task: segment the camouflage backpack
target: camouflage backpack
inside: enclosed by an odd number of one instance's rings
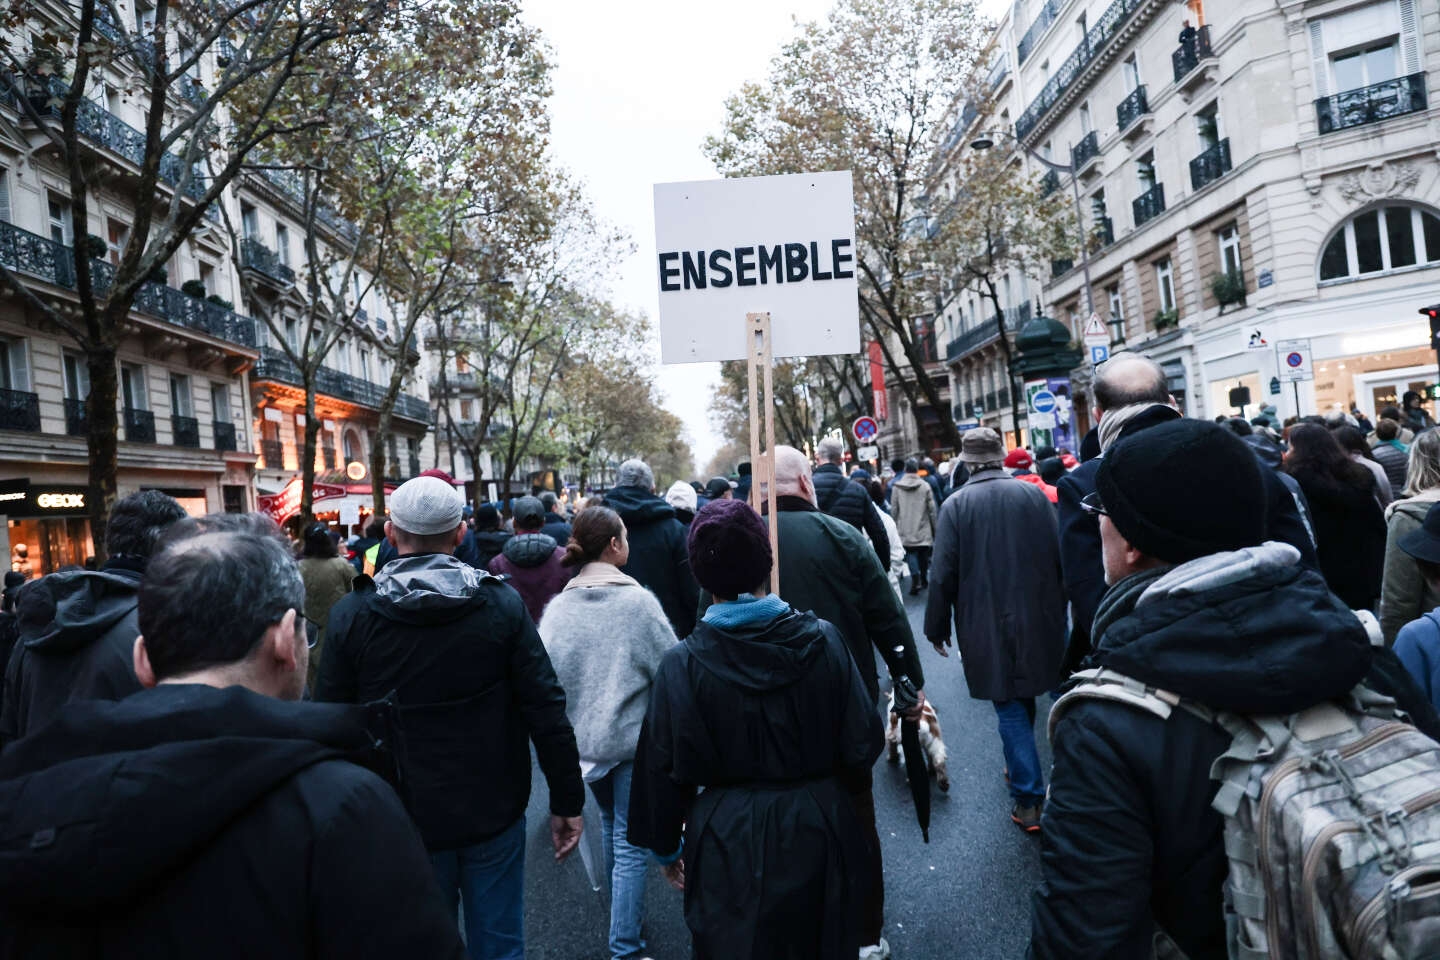
[[[1167,719],[1177,707],[1223,727],[1232,736],[1230,747],[1212,764],[1211,777],[1221,784],[1211,805],[1223,816],[1228,875],[1223,893],[1230,960],[1332,960],[1440,960],[1440,746],[1403,720],[1394,701],[1358,685],[1343,701],[1321,704],[1291,716],[1244,716],[1216,712],[1112,671],[1097,668],[1075,675],[1082,681],[1058,700],[1049,715],[1052,740],[1059,716],[1079,699],[1095,698],[1124,703]]]

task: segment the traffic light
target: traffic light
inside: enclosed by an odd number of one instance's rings
[[[1419,313],[1427,317],[1429,323],[1431,335],[1431,345],[1433,349],[1440,350],[1440,302],[1426,307],[1420,308]]]

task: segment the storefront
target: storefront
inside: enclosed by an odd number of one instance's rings
[[[42,576],[69,565],[82,566],[95,555],[88,516],[87,491],[84,486],[31,482],[27,477],[0,481],[0,517],[4,517],[10,569],[25,572],[32,576]]]

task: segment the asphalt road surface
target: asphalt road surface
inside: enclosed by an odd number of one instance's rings
[[[1039,839],[1024,834],[1009,821],[1010,800],[1003,779],[1004,759],[991,704],[970,699],[956,652],[944,660],[921,638],[924,594],[907,600],[907,609],[920,646],[927,679],[926,694],[937,710],[949,753],[950,792],[934,789],[930,844],[923,843],[902,768],[880,759],[875,771],[875,794],[886,887],[886,936],[896,960],[1023,958],[1029,935],[1030,896],[1039,875]],[[527,822],[526,907],[527,957],[533,960],[607,960],[608,894],[592,890],[578,855],[557,867],[548,841],[547,791],[537,766]],[[655,870],[646,891],[649,954],[656,960],[689,960],[689,934],[683,921],[681,895],[669,887]],[[1044,734],[1049,698],[1042,698],[1036,725],[1043,768],[1049,769],[1050,755]]]

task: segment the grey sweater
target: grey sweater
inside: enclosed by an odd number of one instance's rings
[[[538,631],[565,693],[568,717],[574,729],[581,761],[606,768],[633,759],[654,678],[663,654],[677,642],[659,601],[648,590],[616,571],[615,582],[585,587],[591,565],[547,605]]]

